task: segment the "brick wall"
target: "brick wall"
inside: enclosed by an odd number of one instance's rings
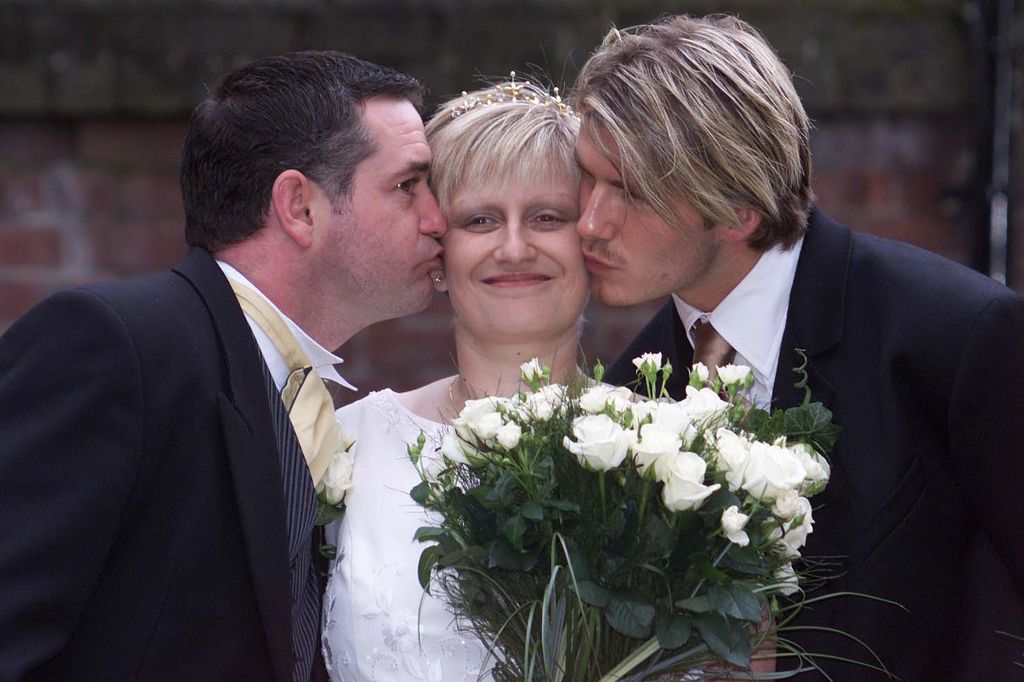
[[[0,135],[0,331],[49,292],[85,282],[133,275],[171,266],[184,254],[181,207],[175,174],[187,113],[222,71],[259,55],[304,48],[339,48],[413,72],[431,87],[435,100],[472,85],[476,74],[501,74],[538,65],[565,86],[611,21],[621,26],[649,20],[665,12],[735,11],[760,27],[796,74],[798,87],[814,120],[815,190],[824,209],[861,230],[905,240],[967,263],[979,223],[966,212],[963,200],[977,160],[971,101],[971,65],[965,3],[957,1],[809,0],[799,3],[771,3],[760,0],[661,2],[559,0],[548,2],[404,0],[331,3],[309,0],[268,3],[234,0],[101,2],[97,0],[64,0],[58,3],[8,3],[0,7]],[[343,373],[362,388],[414,386],[451,371],[450,311],[440,298],[423,314],[374,326],[345,344]],[[588,357],[613,358],[656,306],[613,311],[591,303],[583,344]],[[1016,213],[1013,276],[1024,285],[1024,211]],[[1018,169],[1024,159],[1019,142],[1015,149]]]

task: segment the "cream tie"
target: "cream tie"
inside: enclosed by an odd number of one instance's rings
[[[694,339],[694,346],[693,363],[702,362],[708,369],[711,378],[715,378],[717,374],[717,367],[732,363],[735,358],[736,352],[731,346],[714,328],[709,321],[701,320],[694,324],[692,331]]]
[[[323,381],[302,350],[278,313],[256,292],[242,284],[229,280],[243,311],[250,316],[267,335],[284,359],[291,372],[280,394],[292,424],[309,470],[314,488],[318,486],[341,443],[341,433],[335,417],[333,401]]]

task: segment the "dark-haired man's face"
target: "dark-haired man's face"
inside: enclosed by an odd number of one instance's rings
[[[332,219],[320,266],[324,277],[334,278],[338,292],[357,297],[369,323],[417,312],[428,304],[433,291],[431,273],[441,269],[439,238],[445,233],[446,225],[435,198],[427,184],[431,156],[419,114],[409,101],[388,97],[374,97],[364,102],[363,121],[374,140],[375,151],[357,166],[353,179],[350,196],[342,201]]]

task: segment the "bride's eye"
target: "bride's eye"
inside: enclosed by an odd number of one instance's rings
[[[474,231],[478,232],[487,231],[494,228],[496,224],[495,220],[489,216],[481,215],[476,215],[468,218],[462,222],[462,227],[470,231]]]
[[[559,228],[567,222],[560,214],[546,212],[537,215],[533,218],[533,222],[537,224],[543,229],[555,229]]]

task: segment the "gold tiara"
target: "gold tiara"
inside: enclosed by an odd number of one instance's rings
[[[516,82],[516,71],[510,71],[510,81],[495,85],[492,89],[481,95],[471,95],[465,91],[461,93],[463,101],[452,108],[451,117],[455,118],[472,110],[497,103],[509,101],[553,108],[560,115],[578,118],[570,105],[562,101],[559,88],[555,87],[552,94],[526,80]]]

